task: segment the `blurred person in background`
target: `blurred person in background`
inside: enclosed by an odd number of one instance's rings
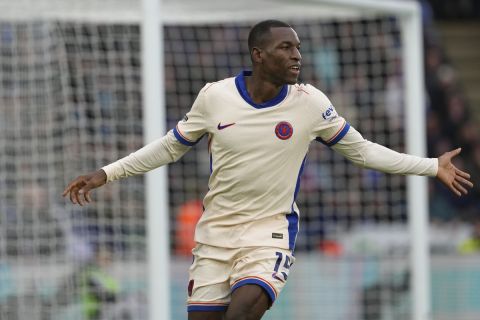
[[[119,282],[113,277],[109,271],[112,261],[112,253],[104,247],[101,247],[96,250],[94,259],[81,272],[79,276],[80,280],[80,297],[85,317],[89,320],[97,320],[102,319],[102,313],[107,310],[109,305],[112,305],[116,302],[120,287]]]
[[[111,273],[112,257],[112,253],[106,246],[96,245],[94,248],[94,254],[89,261],[77,267],[66,277],[57,290],[57,295],[55,301],[59,301],[61,305],[65,307],[78,305],[79,309],[78,312],[82,315],[83,319],[92,320],[97,320],[104,319],[106,314],[119,298],[120,290],[120,282]],[[77,288],[74,296],[64,295],[72,289],[70,288]]]
[[[477,219],[473,224],[473,226],[470,237],[461,243],[459,247],[459,252],[465,254],[480,253],[480,219]]]
[[[179,208],[178,213],[176,217],[175,236],[175,253],[179,255],[186,256],[190,256],[193,248],[195,247],[194,235],[195,231],[195,227],[203,212],[202,200],[192,200],[186,202]]]

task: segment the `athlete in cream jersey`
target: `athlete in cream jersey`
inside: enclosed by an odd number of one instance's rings
[[[311,85],[285,84],[276,96],[261,104],[256,104],[247,92],[245,82],[251,72],[245,71],[235,77],[208,84],[202,88],[189,113],[167,135],[124,158],[102,168],[106,175],[107,182],[142,173],[177,160],[204,136],[208,136],[211,167],[209,190],[204,199],[205,210],[196,228],[195,237],[196,242],[224,248],[267,246],[293,250],[299,226],[299,210],[295,203],[307,151],[311,142],[317,140],[331,147],[359,166],[376,169],[388,173],[436,176],[438,168],[438,160],[400,153],[366,140],[338,114],[328,98],[320,91]]]
[[[266,20],[255,25],[249,33],[248,41],[253,73],[244,72],[238,76],[207,85],[201,90],[190,112],[176,127],[164,136],[126,157],[88,174],[77,177],[65,189],[63,195],[69,195],[72,202],[82,205],[91,201],[90,191],[111,181],[145,172],[177,160],[204,135],[208,135],[211,160],[211,174],[208,192],[204,200],[205,211],[197,226],[196,235],[197,246],[192,251],[195,258],[189,270],[188,303],[189,320],[219,319],[260,319],[284,287],[291,265],[295,259],[292,255],[298,230],[299,215],[295,200],[299,187],[299,181],[310,142],[318,140],[330,146],[357,165],[393,174],[409,174],[435,176],[457,195],[466,194],[472,186],[469,174],[457,169],[450,160],[460,153],[460,149],[447,152],[437,159],[422,158],[397,152],[366,140],[339,116],[330,102],[320,91],[309,85],[296,85],[301,66],[300,41],[295,31],[286,23],[275,20]]]
[[[189,113],[164,137],[121,159],[102,168],[108,182],[145,172],[177,160],[204,136],[208,136],[211,167],[208,192],[204,199],[205,210],[196,228],[195,242],[226,248],[265,246],[282,248],[293,251],[299,226],[299,210],[294,201],[299,189],[301,175],[309,145],[312,141],[317,140],[331,147],[357,165],[394,174],[410,174],[436,176],[438,168],[438,160],[400,153],[366,140],[338,114],[329,100],[321,91],[310,85],[284,85],[277,96],[261,104],[254,103],[245,88],[245,80],[250,73],[245,71],[236,77],[208,84],[202,88]]]
[[[251,73],[245,70],[236,77],[208,84],[201,90],[191,110],[172,132],[181,143],[190,146],[207,134],[211,165],[211,173],[208,192],[204,199],[204,212],[196,228],[195,237],[196,242],[217,246],[231,248],[254,246],[272,246],[293,250],[298,230],[299,214],[295,201],[306,156],[310,142],[318,137],[332,146],[349,131],[349,125],[342,117],[338,116],[328,98],[317,89],[309,85],[284,85],[279,94],[271,100],[261,104],[254,103],[247,93],[244,78]]]

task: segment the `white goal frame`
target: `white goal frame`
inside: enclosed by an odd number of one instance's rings
[[[321,0],[288,2],[280,0],[263,0],[235,2],[226,1],[222,2],[215,1],[215,5],[209,6],[210,1],[179,0],[175,1],[164,0],[160,8],[160,0],[143,0],[143,45],[144,71],[144,86],[145,142],[161,135],[165,131],[164,127],[158,125],[165,116],[165,93],[157,90],[163,85],[163,57],[161,34],[164,25],[173,22],[177,23],[208,22],[214,17],[216,22],[229,22],[237,20],[259,20],[288,14],[288,18],[307,15],[352,15],[356,12],[389,14],[399,18],[403,44],[404,79],[406,114],[406,152],[420,156],[426,156],[426,139],[422,33],[421,8],[416,1],[372,0]],[[168,190],[165,169],[147,174],[147,201],[149,230],[154,229],[158,232],[149,232],[150,276],[150,303],[150,319],[168,319],[170,315],[169,296],[169,276],[167,248],[169,248],[167,209]],[[409,222],[411,237],[411,256],[412,320],[426,320],[431,318],[430,285],[428,242],[428,199],[426,178],[410,176],[407,179],[407,195]],[[342,11],[333,13],[324,7],[340,7]],[[258,10],[262,5],[266,6],[270,10]],[[236,9],[240,4],[242,8],[242,14]],[[281,10],[276,10],[274,6],[282,6]]]

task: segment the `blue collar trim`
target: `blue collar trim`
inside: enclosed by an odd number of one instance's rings
[[[278,104],[284,100],[287,95],[288,91],[288,85],[283,85],[280,91],[277,96],[263,103],[259,104],[255,103],[250,96],[247,90],[245,80],[245,76],[250,76],[253,72],[244,70],[239,74],[235,78],[235,83],[238,91],[244,100],[248,103],[254,107],[258,109],[270,107],[274,106]]]

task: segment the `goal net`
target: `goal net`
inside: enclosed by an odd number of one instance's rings
[[[5,319],[109,319],[148,319],[147,305],[157,302],[148,297],[146,216],[144,177],[136,177],[109,184],[94,194],[95,202],[85,207],[75,207],[60,196],[68,180],[125,156],[143,145],[141,67],[143,63],[141,53],[140,3],[135,0],[108,1],[0,0],[0,318]],[[274,17],[287,21],[295,28],[302,42],[302,82],[314,84],[328,95],[340,113],[368,139],[405,152],[405,103],[403,42],[398,16],[383,14],[312,2],[302,5],[271,1],[249,1],[228,5],[205,2],[202,7],[186,1],[166,1],[164,5],[164,60],[165,96],[167,128],[173,128],[189,109],[196,95],[205,83],[236,75],[251,64],[246,43],[249,29],[255,21]],[[301,211],[300,231],[296,247],[297,262],[293,269],[290,282],[265,319],[315,319],[320,313],[323,319],[406,319],[411,318],[409,244],[406,179],[355,167],[320,143],[314,142],[311,147],[297,200]],[[170,283],[172,319],[184,319],[187,277],[194,224],[201,213],[201,200],[207,189],[209,162],[206,141],[202,141],[179,161],[168,168],[169,212],[170,221],[171,257]]]

